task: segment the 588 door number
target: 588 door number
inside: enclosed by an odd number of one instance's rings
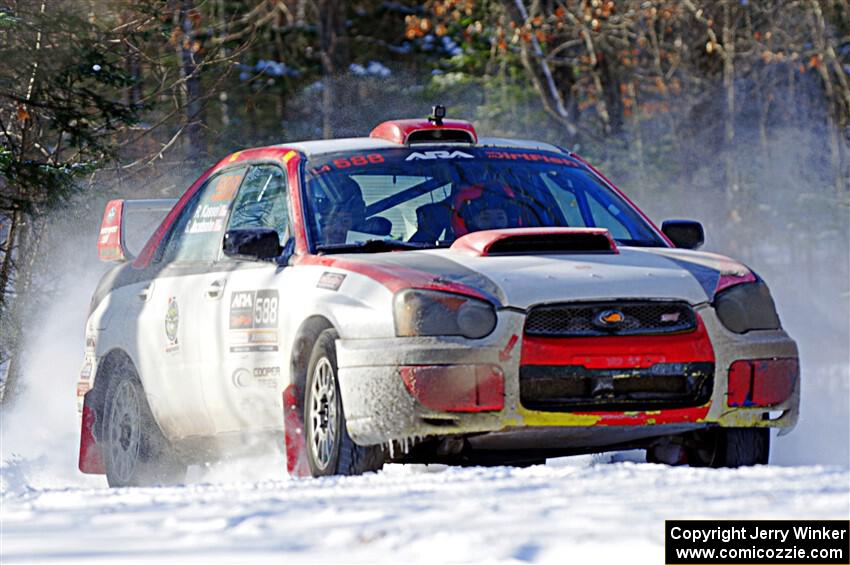
[[[258,328],[273,327],[277,327],[278,309],[278,294],[276,290],[265,290],[258,291],[254,306],[254,327]]]
[[[278,291],[273,289],[264,289],[255,291],[240,291],[232,293],[229,314],[229,326],[231,330],[238,330],[258,328],[277,328],[279,313],[279,298]]]

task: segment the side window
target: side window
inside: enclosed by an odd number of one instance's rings
[[[216,175],[209,179],[192,202],[188,204],[176,221],[162,255],[162,262],[180,261],[212,261],[218,257],[226,219],[235,194],[245,174],[245,169],[241,168]]]
[[[273,165],[261,165],[252,167],[248,172],[235,200],[227,229],[234,229],[264,227],[273,229],[277,231],[282,245],[288,238],[289,216],[288,207],[286,175],[282,169]]]

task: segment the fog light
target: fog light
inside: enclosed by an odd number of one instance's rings
[[[421,404],[428,409],[444,412],[478,412],[503,410],[504,404],[504,376],[502,371],[497,365],[481,364],[479,365],[441,365],[407,366],[400,367],[400,374],[410,394]]]
[[[785,358],[781,359],[768,359],[742,360],[736,361],[730,366],[728,378],[728,386],[727,405],[731,407],[755,407],[774,406],[782,403],[790,398],[799,377],[799,363],[797,358]]]

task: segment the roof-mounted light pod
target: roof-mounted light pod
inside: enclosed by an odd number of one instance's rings
[[[427,120],[417,119],[406,119],[386,121],[374,128],[370,134],[371,138],[382,139],[395,143],[405,145],[424,143],[457,143],[474,144],[478,142],[477,134],[474,127],[470,122],[462,120],[445,120],[446,110],[444,106],[437,105],[432,108],[432,113]]]

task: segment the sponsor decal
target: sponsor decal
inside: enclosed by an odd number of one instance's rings
[[[179,320],[179,311],[176,297],[170,297],[168,303],[165,319],[165,331],[167,339],[166,352],[169,353],[179,350],[178,336]]]
[[[239,387],[245,387],[251,384],[250,378],[251,376],[250,372],[246,369],[242,368],[237,368],[234,372],[232,376],[233,384]]]
[[[580,166],[570,159],[564,157],[560,157],[539,153],[535,153],[503,151],[488,151],[483,152],[486,158],[493,159],[521,160],[525,161],[564,165],[574,167]]]
[[[78,382],[76,388],[76,395],[79,400],[92,388],[91,383],[87,382]]]
[[[316,286],[319,288],[335,291],[339,289],[346,276],[345,274],[329,272],[325,272],[320,277]]]
[[[242,173],[241,171],[237,173],[221,176],[216,184],[214,192],[210,199],[213,202],[231,202],[242,179]]]
[[[258,385],[268,388],[276,388],[278,378],[280,374],[280,367],[274,366],[270,367],[257,367],[253,369],[253,375]]]
[[[267,377],[276,377],[280,375],[280,367],[275,366],[271,367],[258,367],[254,368],[253,373],[254,377],[260,378]]]
[[[254,291],[240,291],[231,293],[229,319],[229,327],[231,331],[231,352],[266,352],[278,350],[278,331],[279,297],[277,289],[263,289]]]
[[[279,299],[277,290],[270,289],[253,291],[240,291],[231,293],[230,314],[230,329],[277,328]]]
[[[278,348],[277,344],[258,344],[254,345],[234,345],[230,347],[230,353],[254,353],[273,352],[277,352]]]
[[[108,243],[111,235],[118,233],[119,227],[117,226],[110,226],[108,227],[103,227],[100,231],[101,238],[100,241],[102,243]]]
[[[93,365],[91,360],[87,359],[81,371],[80,376],[80,381],[88,381],[92,375]]]
[[[473,159],[474,157],[470,154],[459,151],[435,150],[437,151],[411,152],[405,159],[405,161],[420,160],[449,159],[464,158]]]
[[[112,208],[111,206],[107,214],[107,220],[111,222],[114,218],[116,214],[116,208],[114,205]]]

